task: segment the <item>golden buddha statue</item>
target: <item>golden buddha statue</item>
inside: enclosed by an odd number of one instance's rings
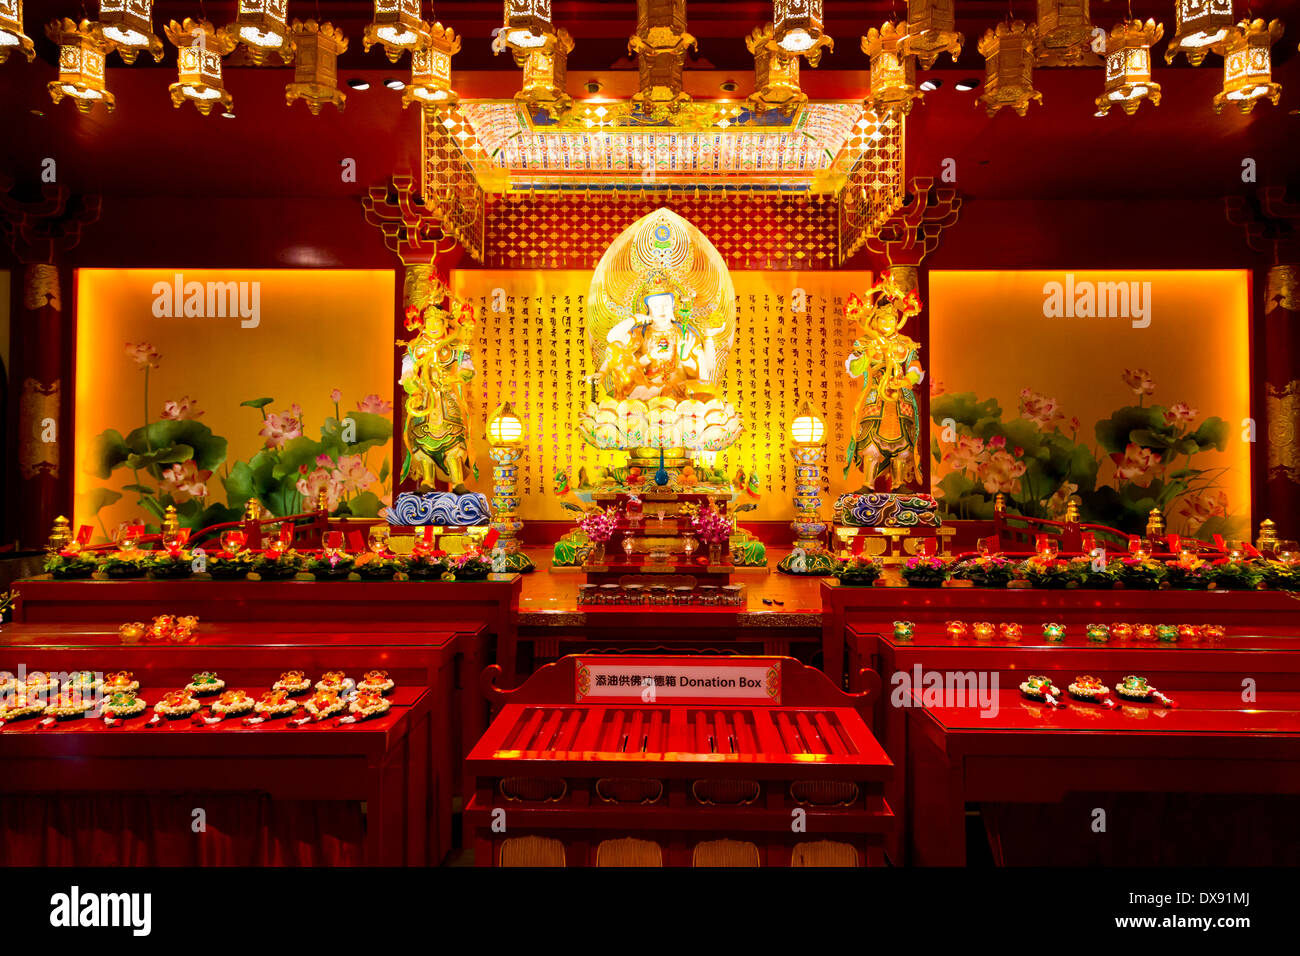
[[[713,381],[717,358],[715,338],[726,330],[725,324],[711,325],[700,334],[690,322],[691,305],[688,300],[677,306],[678,297],[686,295],[681,286],[660,270],[649,274],[638,291],[638,299],[646,309],[614,325],[605,336],[607,348],[600,372],[606,393],[617,400],[632,399],[647,400],[658,397],[706,400],[714,397],[717,391]]]
[[[854,410],[854,431],[848,448],[845,477],[855,468],[864,474],[864,490],[873,490],[881,475],[888,472],[891,491],[922,482],[917,451],[921,415],[913,389],[925,379],[918,356],[920,343],[900,333],[908,320],[923,309],[915,289],[907,293],[888,272],[866,294],[865,300],[851,294],[844,309],[847,317],[861,326],[862,336],[855,341],[845,366],[850,376],[863,379],[863,388]]]

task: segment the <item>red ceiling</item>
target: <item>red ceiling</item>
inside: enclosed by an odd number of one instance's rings
[[[367,92],[350,91],[343,115],[328,107],[314,118],[302,103],[287,108],[282,92],[291,69],[228,67],[226,85],[234,95],[237,118],[202,117],[190,106],[173,110],[165,89],[174,76],[174,53],[159,67],[143,58],[130,68],[111,58],[108,85],[117,98],[116,112],[81,115],[68,101],[54,107],[44,87],[54,76],[54,49],[38,26],[57,15],[80,14],[80,5],[62,0],[27,0],[27,32],[37,39],[41,55],[32,65],[13,57],[0,68],[0,167],[21,182],[35,182],[45,158],[55,158],[60,181],[78,191],[169,196],[201,205],[204,197],[347,197],[417,162],[417,116],[380,82],[405,70],[391,67],[380,51],[361,52],[360,33],[371,5],[351,0],[290,0],[292,17],[323,16],[342,24],[353,42],[341,65],[340,78],[364,77],[373,84]],[[1275,48],[1275,78],[1285,86],[1281,105],[1262,104],[1247,118],[1234,110],[1217,116],[1209,108],[1222,76],[1217,56],[1198,69],[1157,64],[1156,79],[1165,88],[1162,106],[1144,105],[1136,116],[1093,117],[1092,99],[1101,91],[1100,69],[1038,70],[1035,79],[1045,98],[1024,119],[1005,111],[990,119],[974,102],[979,93],[956,91],[955,80],[984,73],[974,39],[1007,12],[1006,0],[958,0],[959,25],[968,41],[958,68],[947,63],[925,75],[944,81],[909,118],[908,172],[937,173],[944,158],[956,160],[957,187],[970,198],[1209,197],[1241,191],[1242,160],[1255,159],[1260,183],[1299,182],[1300,96],[1300,5],[1284,0],[1256,0],[1253,15],[1289,18],[1286,35]],[[570,61],[569,90],[580,97],[587,80],[600,79],[608,93],[635,88],[635,74],[624,56],[636,9],[633,1],[555,0],[554,19],[576,36],[577,48]],[[718,96],[721,82],[735,80],[741,97],[752,88],[752,64],[741,41],[752,25],[770,17],[770,4],[755,2],[704,3],[689,3],[690,29],[699,38],[700,56],[687,78],[687,89],[698,96]],[[867,59],[857,48],[857,35],[906,3],[827,0],[827,29],[839,42],[817,70],[804,69],[803,86],[814,98],[858,98],[865,92]],[[510,59],[490,56],[489,34],[500,18],[499,2],[435,3],[437,17],[466,36],[455,62],[455,84],[463,97],[508,96],[519,84]],[[1172,30],[1172,0],[1133,0],[1134,15],[1159,17]],[[199,3],[166,1],[156,4],[156,23],[199,13]],[[1107,25],[1126,13],[1119,0],[1093,3],[1094,22]],[[206,2],[206,15],[220,25],[233,19],[235,2]],[[358,183],[343,183],[339,163],[347,157],[357,161]],[[1032,3],[1013,0],[1016,15],[1033,19]]]

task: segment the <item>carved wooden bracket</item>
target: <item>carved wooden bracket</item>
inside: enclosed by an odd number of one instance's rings
[[[362,200],[366,221],[380,230],[386,248],[395,254],[404,265],[426,265],[432,263],[437,256],[448,252],[457,246],[456,240],[441,229],[441,219],[427,208],[415,189],[413,177],[406,175],[394,175],[387,186],[370,187]]]
[[[962,202],[955,189],[934,189],[934,177],[912,177],[908,189],[911,201],[898,209],[865,244],[872,253],[884,256],[891,266],[919,266],[925,257],[938,247],[943,230],[957,221]]]
[[[83,228],[99,219],[102,201],[99,195],[73,196],[65,186],[51,184],[42,185],[39,199],[26,200],[16,194],[14,181],[0,174],[0,233],[19,261],[25,265],[54,263],[58,253],[69,251],[80,242]]]

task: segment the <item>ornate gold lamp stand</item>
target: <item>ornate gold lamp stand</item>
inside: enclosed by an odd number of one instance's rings
[[[535,570],[535,564],[520,548],[518,534],[523,525],[516,512],[519,503],[517,463],[523,452],[523,425],[510,403],[496,409],[487,424],[490,457],[493,463],[492,527],[499,532],[499,545],[505,556],[506,570],[512,572],[528,572]]]

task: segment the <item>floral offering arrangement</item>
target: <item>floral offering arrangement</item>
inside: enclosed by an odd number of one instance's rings
[[[272,689],[276,691],[284,691],[292,696],[304,693],[311,689],[311,680],[300,670],[291,670],[283,673],[279,679],[273,684]]]
[[[1262,559],[1256,565],[1262,581],[1269,587],[1278,590],[1300,590],[1300,566],[1298,566],[1274,559]]]
[[[607,509],[601,509],[587,514],[578,521],[578,526],[592,542],[607,543],[613,536],[617,527],[617,515]]]
[[[1098,566],[1091,557],[1076,557],[1068,560],[1069,567],[1072,575],[1080,587],[1092,589],[1105,589],[1112,588],[1116,582],[1117,575],[1113,566],[1108,563]]]
[[[259,555],[254,558],[252,571],[260,580],[282,580],[291,579],[304,571],[305,561],[302,555],[292,549],[278,553],[270,553]]]
[[[212,714],[219,718],[243,715],[253,710],[256,701],[244,690],[232,690],[223,692],[209,707]]]
[[[978,557],[967,559],[955,565],[952,572],[952,578],[971,581],[975,586],[990,588],[1003,588],[1013,579],[1016,565],[1014,560],[999,556],[983,555]]]
[[[358,560],[355,566],[356,573],[365,580],[377,580],[388,581],[395,580],[399,574],[404,574],[408,563],[402,558],[391,555],[373,554]]]
[[[1166,579],[1170,586],[1175,588],[1203,590],[1208,588],[1214,580],[1213,569],[1209,562],[1205,561],[1190,553],[1184,553],[1177,561],[1166,564]]]
[[[1228,559],[1211,563],[1209,574],[1217,590],[1254,590],[1263,578],[1259,570],[1248,562],[1239,560]]]
[[[908,559],[901,571],[901,575],[910,587],[938,587],[951,576],[950,564],[939,557],[917,555]]]
[[[471,550],[450,559],[449,566],[449,572],[452,576],[451,580],[463,580],[470,581],[485,580],[492,571],[492,561],[487,555],[477,550]]]
[[[1142,589],[1157,589],[1169,575],[1165,563],[1149,557],[1129,556],[1116,563],[1117,580],[1127,588]]]
[[[451,567],[446,552],[441,550],[430,550],[413,554],[406,562],[405,572],[411,580],[422,580],[441,579],[446,575],[451,573]]]
[[[219,554],[210,556],[206,559],[205,566],[206,573],[216,580],[237,580],[246,578],[249,573],[253,572],[262,559],[258,556],[251,552],[247,551],[228,556]]]
[[[143,577],[149,569],[148,565],[149,557],[145,552],[135,551],[118,551],[110,554],[98,562],[98,571],[111,579],[129,579]]]
[[[718,510],[712,507],[706,507],[697,511],[690,519],[692,527],[697,537],[702,541],[712,544],[718,544],[728,541],[732,532],[730,518]]]
[[[146,570],[150,577],[158,579],[176,579],[188,577],[193,573],[192,555],[188,552],[181,550],[150,553],[145,562]]]
[[[1019,580],[1028,581],[1033,587],[1048,588],[1063,588],[1078,583],[1077,571],[1068,560],[1039,554],[1024,560],[1016,567],[1015,574]]]
[[[87,579],[99,569],[99,562],[92,552],[72,551],[66,549],[47,558],[44,564],[44,571],[57,580]]]
[[[333,580],[346,579],[354,570],[355,560],[352,556],[344,552],[338,552],[328,555],[323,554],[308,558],[305,563],[304,569],[318,580]]]
[[[863,555],[853,555],[839,564],[833,573],[842,584],[856,586],[868,586],[874,583],[881,575],[882,569],[879,559]]]

